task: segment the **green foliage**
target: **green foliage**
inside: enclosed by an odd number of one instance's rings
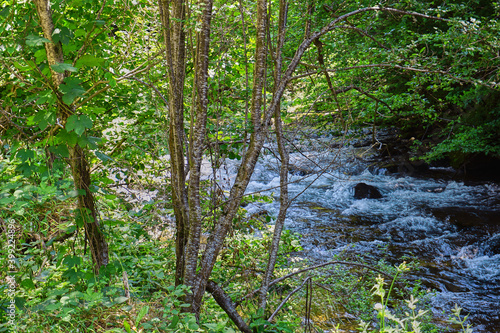
[[[0,219],[14,218],[19,225],[17,257],[19,290],[17,296],[20,330],[28,332],[43,331],[59,332],[88,331],[235,332],[230,321],[211,298],[199,324],[192,315],[180,312],[188,289],[174,285],[175,250],[172,239],[150,237],[151,232],[172,210],[168,172],[165,92],[169,89],[163,78],[167,69],[162,57],[160,26],[155,2],[143,0],[133,2],[73,0],[51,2],[55,29],[51,39],[63,49],[64,61],[49,66],[42,31],[33,1],[0,1],[0,143]],[[500,128],[498,52],[500,31],[497,3],[483,1],[435,3],[412,1],[386,1],[384,5],[449,19],[445,21],[369,12],[348,19],[359,29],[337,29],[321,38],[324,59],[334,89],[357,87],[333,95],[317,61],[317,47],[308,49],[296,74],[319,72],[291,81],[281,112],[287,125],[304,116],[325,130],[341,134],[350,125],[394,125],[410,132],[419,127],[440,128],[442,140],[426,157],[435,160],[447,154],[486,154],[500,157]],[[248,136],[252,134],[248,112],[254,68],[255,40],[251,37],[254,2],[242,2],[242,14],[235,4],[216,1],[210,54],[209,103],[206,145],[213,168],[223,168],[225,159],[241,161]],[[273,219],[267,212],[247,217],[244,204],[273,200],[268,196],[252,195],[244,198],[230,237],[226,241],[212,276],[235,299],[240,299],[259,286],[272,236],[266,225]],[[92,171],[92,188],[100,213],[103,231],[110,242],[110,262],[96,278],[85,250],[82,228],[86,212],[74,211],[77,196],[67,163],[72,146],[83,147]],[[325,283],[332,292],[326,300],[335,308],[362,317],[371,317],[371,294],[367,284],[374,281],[341,268],[330,271]],[[274,323],[266,322],[251,300],[242,305],[256,332],[291,332],[297,329],[300,301]],[[309,23],[313,34],[338,15],[365,6],[379,5],[379,1],[333,2],[318,0]],[[304,37],[304,13],[308,12],[308,2],[290,2],[287,42],[282,49],[285,67]],[[214,193],[217,183],[206,181],[202,198],[206,232],[215,226],[222,211],[225,193]],[[287,231],[283,232],[275,275],[284,275],[296,268],[290,254],[301,250],[299,237]],[[129,189],[158,190],[158,196],[147,202],[127,202],[115,187],[125,182]],[[193,81],[188,77],[185,87],[185,119],[193,120]],[[270,303],[274,307],[296,282],[285,282],[273,288]],[[190,2],[186,27],[197,29],[201,7]],[[388,297],[379,282],[382,329],[389,318],[386,311]],[[194,67],[193,36],[188,36],[187,71]],[[278,1],[270,1],[270,22],[277,22]],[[62,85],[54,88],[51,69],[65,76]],[[124,273],[128,274],[133,304],[125,297]],[[269,32],[271,50],[277,33],[272,23]],[[422,317],[413,311],[404,324]],[[269,78],[276,65],[269,56]],[[4,305],[6,288],[4,283],[0,288]],[[267,100],[275,87],[266,86]],[[410,297],[411,311],[416,301]],[[465,323],[455,311],[458,322]],[[5,255],[0,262],[5,267]],[[186,125],[187,142],[190,134]]]

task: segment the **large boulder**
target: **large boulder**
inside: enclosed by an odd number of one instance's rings
[[[375,186],[369,185],[365,183],[358,183],[354,188],[354,198],[359,199],[377,199],[382,198],[382,194],[380,192]]]

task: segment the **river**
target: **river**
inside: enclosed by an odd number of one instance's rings
[[[405,256],[417,259],[421,265],[420,269],[408,278],[422,281],[423,286],[437,291],[431,302],[435,316],[449,315],[455,303],[463,308],[462,314],[469,314],[469,323],[473,325],[475,332],[500,332],[500,186],[492,182],[473,182],[453,179],[450,169],[434,169],[435,176],[415,177],[394,173],[372,166],[377,156],[376,146],[371,149],[350,147],[328,149],[328,137],[324,140],[325,146],[301,147],[300,151],[291,152],[290,197],[297,196],[288,211],[285,227],[302,234],[301,243],[307,256],[324,261],[330,260],[335,254],[350,252],[375,258],[382,257],[395,264],[400,264]],[[277,159],[274,154],[267,153],[262,156],[247,190],[248,193],[272,189],[265,192],[279,198],[279,179]],[[361,182],[377,187],[383,196],[379,199],[354,199],[352,187]],[[254,204],[245,207],[250,214],[266,209],[273,216],[277,215],[279,204],[275,202]]]

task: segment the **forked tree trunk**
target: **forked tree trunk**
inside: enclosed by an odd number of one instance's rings
[[[82,148],[77,145],[73,146],[68,145],[69,162],[72,172],[75,189],[78,193],[78,212],[79,218],[83,219],[83,223],[85,231],[85,236],[88,242],[94,265],[95,273],[99,272],[100,267],[107,265],[109,261],[108,246],[99,225],[93,195],[90,189],[91,182],[90,177],[89,165],[84,152]],[[54,26],[50,6],[50,1],[46,0],[34,0],[37,12],[40,20],[39,24],[43,31],[44,37],[52,42],[45,43],[45,47],[49,66],[59,63],[64,61],[62,46],[60,42],[54,43],[52,36],[54,30]],[[52,88],[54,92],[58,97],[59,112],[58,116],[62,124],[64,125],[69,116],[73,114],[71,107],[63,102],[58,89],[65,77],[64,73],[55,72],[51,67],[52,83]]]

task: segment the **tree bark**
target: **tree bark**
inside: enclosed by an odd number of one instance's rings
[[[262,283],[259,295],[259,308],[264,311],[266,307],[268,289],[274,270],[277,258],[281,236],[284,225],[287,210],[289,205],[288,188],[288,180],[289,156],[284,142],[282,121],[281,116],[281,106],[279,102],[274,112],[275,126],[276,136],[281,163],[280,170],[280,209],[275,224],[272,243],[269,252],[268,262]],[[285,0],[280,0],[279,18],[278,27],[278,41],[276,49],[275,64],[274,86],[277,87],[281,80],[282,70],[282,51],[284,44],[286,29],[287,13],[288,5]]]
[[[266,62],[267,50],[265,41],[267,21],[266,17],[267,5],[267,0],[259,0],[257,3],[257,14],[256,23],[257,27],[256,38],[256,50],[255,57],[253,91],[251,105],[251,119],[253,131],[250,137],[250,142],[246,153],[243,157],[233,186],[230,191],[229,199],[224,208],[220,221],[215,226],[208,240],[206,249],[204,252],[201,260],[197,283],[193,291],[194,301],[197,307],[200,305],[205,291],[207,282],[213,269],[217,256],[221,249],[230,226],[235,216],[254,169],[268,131],[269,118],[268,113],[272,112],[268,109],[265,117],[262,117],[263,94],[263,90],[266,77]]]
[[[186,175],[184,163],[184,97],[185,65],[185,36],[184,25],[186,6],[184,0],[158,0],[161,21],[163,26],[163,35],[166,47],[166,55],[169,84],[169,95],[168,104],[169,125],[168,129],[171,173],[172,198],[176,223],[176,269],[175,284],[179,285],[184,283],[185,273],[185,250],[189,237],[189,224],[187,190],[185,185]]]
[[[109,261],[108,246],[99,225],[97,213],[94,203],[94,197],[90,190],[91,180],[88,161],[82,148],[77,145],[73,146],[68,145],[69,155],[69,162],[72,172],[75,189],[79,193],[78,200],[78,214],[82,218],[85,231],[85,237],[88,242],[94,264],[94,269],[97,275],[99,271],[100,267],[107,265]],[[62,43],[54,43],[52,36],[54,30],[54,26],[49,0],[35,0],[34,2],[40,20],[39,24],[41,27],[45,38],[52,42],[45,43],[46,54],[49,66],[64,62]],[[52,89],[59,98],[59,117],[62,124],[65,125],[67,118],[74,113],[71,106],[65,104],[61,99],[58,90],[65,77],[65,74],[56,72],[51,68],[52,82]]]
[[[229,317],[235,324],[241,332],[247,333],[251,333],[253,332],[236,310],[236,306],[229,296],[225,293],[223,289],[213,281],[209,280],[207,283],[207,291],[211,293],[214,298],[221,308],[227,313]]]
[[[208,112],[208,77],[209,55],[210,38],[213,0],[205,0],[202,15],[202,22],[201,29],[197,36],[196,60],[195,71],[195,94],[196,108],[194,126],[190,140],[193,143],[189,158],[190,162],[189,183],[188,200],[189,198],[189,221],[190,231],[185,257],[185,284],[192,286],[197,290],[196,282],[197,282],[196,270],[198,266],[198,258],[200,247],[200,239],[202,228],[202,212],[200,198],[200,173],[205,147],[204,142],[206,138],[206,127]],[[192,299],[192,304],[196,314],[199,315],[201,300]]]

